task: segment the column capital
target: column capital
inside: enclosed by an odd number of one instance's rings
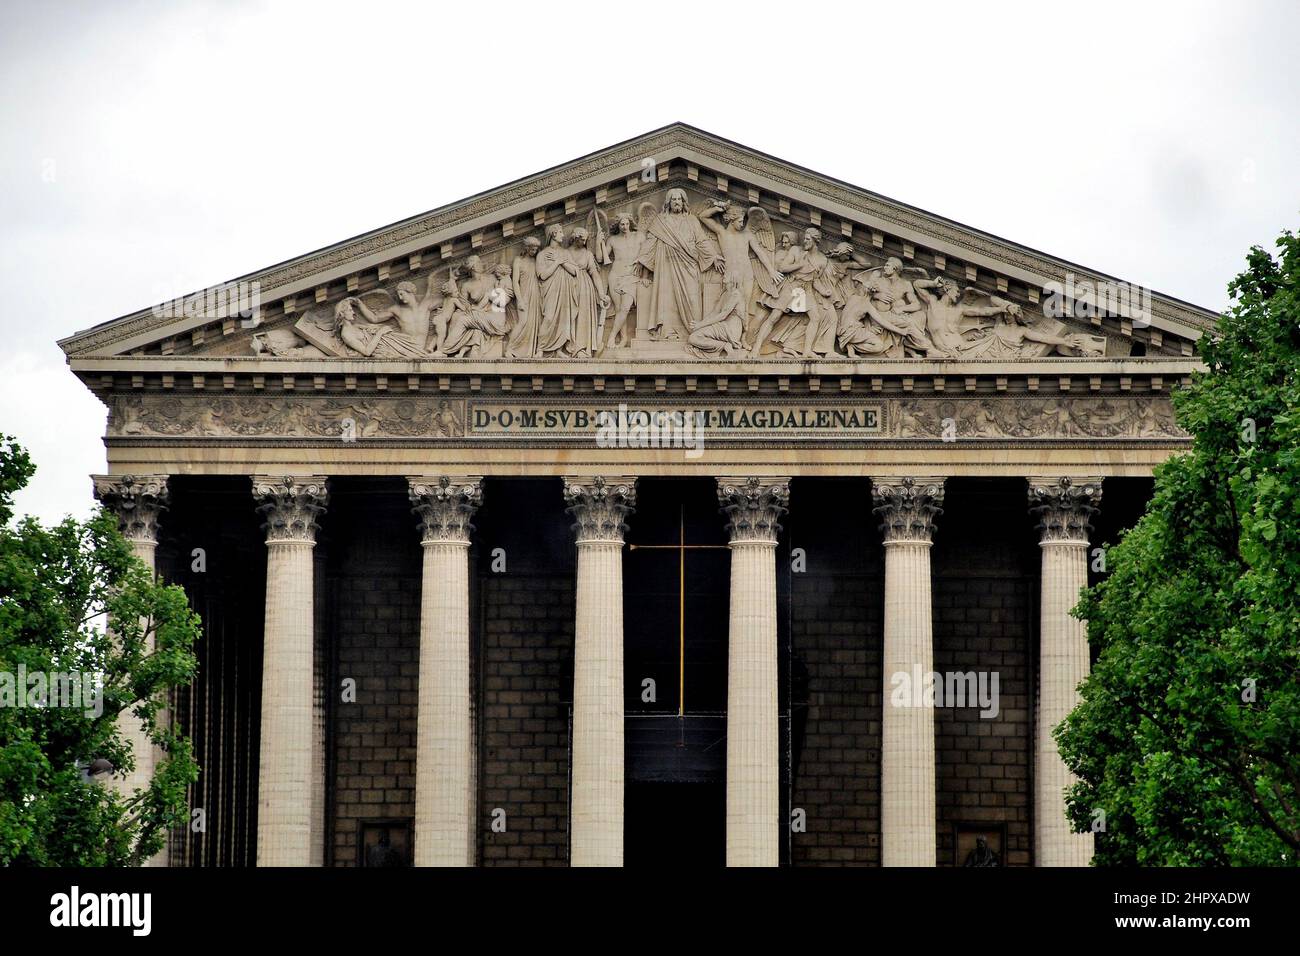
[[[473,530],[472,517],[482,503],[481,476],[417,476],[408,478],[408,487],[412,510],[419,518],[423,544],[444,543],[457,543],[468,544]]]
[[[636,477],[630,476],[565,476],[564,481],[564,496],[568,512],[575,520],[573,528],[577,542],[602,541],[621,543],[626,530],[625,517],[634,510]]]
[[[1029,512],[1039,519],[1040,544],[1065,543],[1087,545],[1091,517],[1099,508],[1102,492],[1102,477],[1054,476],[1027,478]]]
[[[146,475],[93,475],[94,496],[117,515],[120,533],[129,540],[156,544],[158,539],[157,525],[160,514],[169,504],[168,474]]]
[[[880,526],[885,544],[908,542],[930,544],[935,528],[935,520],[942,512],[945,478],[933,476],[915,477],[872,477],[873,512],[881,518]]]
[[[155,545],[159,539],[159,517],[169,504],[172,496],[168,489],[168,475],[90,475],[95,484],[95,497],[117,515],[117,528],[128,541],[144,541]]]
[[[317,529],[316,519],[325,511],[328,500],[327,479],[323,476],[252,476],[252,489],[259,513],[263,515],[267,543],[300,541],[314,543]]]
[[[720,509],[728,518],[727,528],[732,543],[743,542],[775,543],[780,530],[779,519],[789,510],[789,477],[751,476],[717,478],[717,491]]]

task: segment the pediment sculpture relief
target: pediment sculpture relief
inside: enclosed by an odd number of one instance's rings
[[[714,199],[692,208],[689,194],[673,187],[658,201],[609,214],[598,208],[576,223],[555,223],[487,257],[475,255],[426,277],[424,292],[411,280],[344,298],[332,306],[310,310],[293,324],[253,333],[252,352],[273,356],[402,359],[782,358],[821,360],[840,358],[1027,359],[1048,355],[1097,356],[1105,354],[1106,337],[1075,332],[1053,318],[1027,314],[1017,303],[891,258],[875,262],[847,241],[829,246],[819,229],[782,230],[763,208]]]

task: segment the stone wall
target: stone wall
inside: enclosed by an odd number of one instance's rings
[[[564,866],[568,864],[569,743],[575,603],[574,547],[563,507],[560,481],[486,481],[483,505],[476,519],[477,596],[470,629],[479,639],[478,855],[481,866]],[[494,810],[504,811],[504,832],[492,829]]]
[[[479,853],[482,865],[566,865],[568,855],[569,704],[571,697],[574,587],[572,578],[562,574],[510,578],[495,576],[482,579],[482,701],[479,722],[481,736],[480,757]],[[493,811],[499,808],[505,812],[505,832],[492,830]]]
[[[957,672],[998,673],[998,716],[982,718],[979,706],[937,708],[936,715],[937,862],[942,866],[963,864],[954,854],[954,824],[1005,824],[1004,865],[1030,865],[1032,848],[1033,661],[1036,652],[1039,557],[1034,522],[1026,509],[1026,482],[1016,479],[950,479],[946,489],[944,514],[938,519],[932,563],[934,603],[934,668],[939,673]]]
[[[322,522],[321,548],[325,570],[323,597],[328,646],[334,647],[332,675],[327,679],[330,736],[327,790],[330,794],[327,862],[341,867],[358,865],[359,827],[364,820],[412,819],[414,814],[415,760],[421,553],[415,519],[406,500],[405,483],[332,482],[329,511]],[[342,682],[350,678],[356,681],[356,703],[341,701]]]
[[[878,865],[880,860],[880,665],[883,606],[883,560],[879,536],[870,512],[870,486],[868,481],[802,479],[792,485],[791,512],[786,521],[791,549],[805,549],[807,570],[790,574],[792,600],[790,605],[792,754],[791,759],[791,808],[805,810],[807,831],[790,835],[792,865]]]

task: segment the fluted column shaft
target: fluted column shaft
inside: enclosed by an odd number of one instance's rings
[[[883,866],[934,866],[936,862],[936,819],[934,710],[916,685],[916,674],[924,678],[933,671],[933,643],[931,573],[931,539],[943,499],[943,478],[873,478],[874,509],[880,517],[885,550],[885,588],[882,672],[881,831]],[[905,685],[906,693],[896,693]]]
[[[1030,511],[1039,517],[1041,559],[1038,711],[1035,729],[1035,827],[1034,838],[1036,866],[1087,866],[1093,854],[1093,834],[1074,833],[1066,815],[1064,792],[1076,779],[1064,764],[1052,733],[1078,702],[1077,687],[1090,671],[1086,624],[1070,615],[1087,583],[1089,520],[1101,500],[1101,478],[1030,478],[1029,483]]]
[[[152,572],[156,572],[156,555],[159,517],[169,504],[168,475],[146,475],[142,476],[94,476],[95,496],[117,515],[119,530],[127,540],[137,558]],[[120,732],[133,753],[135,767],[124,777],[113,777],[113,785],[123,797],[131,797],[136,790],[150,788],[158,758],[154,744],[139,718],[131,710],[121,712],[117,721]],[[163,849],[143,864],[147,866],[168,866],[168,849],[165,843]],[[145,655],[151,655],[155,648],[154,634],[145,633]],[[166,715],[160,712],[159,721],[165,721]]]
[[[726,862],[728,866],[776,866],[779,862],[781,831],[777,616],[775,556],[780,517],[787,509],[789,498],[788,478],[718,478],[719,503],[729,520],[731,566],[728,647],[726,806]]]
[[[316,620],[314,639],[313,709],[312,716],[313,730],[312,745],[310,851],[309,866],[322,868],[325,863],[325,842],[327,830],[326,811],[326,743],[327,739],[326,672],[327,655],[325,622],[322,612],[327,603],[325,591],[325,557],[319,548],[313,550],[315,596],[314,609]]]
[[[469,603],[469,573],[470,521],[481,500],[481,485],[478,477],[410,478],[410,497],[422,531],[423,557],[420,626],[420,648],[416,767],[415,862],[417,866],[473,866],[475,859],[473,835],[474,796],[472,766],[473,744],[471,713]]]
[[[314,576],[313,556],[317,519],[327,501],[325,478],[255,478],[252,488],[264,518],[267,537],[267,563],[260,742],[257,865],[262,866],[309,866],[311,861],[313,753],[314,641]]]
[[[566,478],[564,494],[573,518],[577,549],[577,583],[574,658],[571,829],[570,865],[574,866],[621,866],[623,862],[624,828],[624,728],[622,555],[625,518],[635,505],[635,478]]]

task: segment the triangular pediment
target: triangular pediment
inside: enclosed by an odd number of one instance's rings
[[[795,360],[838,363],[898,359],[974,362],[1054,358],[1188,357],[1215,313],[1113,279],[759,153],[685,125],[676,124],[493,190],[255,273],[214,289],[113,320],[60,341],[74,367],[101,368],[100,359],[136,360],[150,367],[183,361],[192,371],[210,361],[298,363],[412,363],[422,371],[487,367],[484,363],[586,362],[600,365]],[[571,240],[578,228],[590,232],[585,248]],[[632,232],[618,230],[619,213],[630,215]]]

